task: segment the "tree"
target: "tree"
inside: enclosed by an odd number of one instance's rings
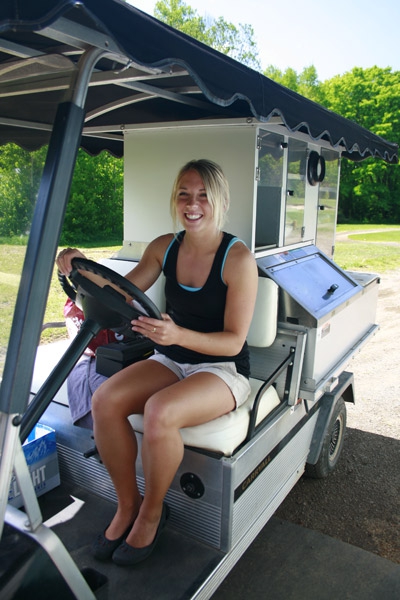
[[[389,68],[379,68],[375,66],[369,69],[355,68],[349,72],[326,81],[322,85],[322,93],[325,106],[390,141],[400,143],[400,71],[394,72]],[[371,158],[358,163],[343,159],[342,164],[341,191],[339,205],[341,218],[361,222],[400,222],[400,169],[379,160]]]
[[[378,135],[395,142],[400,143],[400,72],[392,72],[391,68],[381,69],[375,66],[369,69],[355,68],[350,72],[337,76],[320,83],[314,66],[306,67],[299,75],[290,67],[283,72],[271,65],[263,72],[266,76],[341,115],[355,122]],[[339,204],[339,220],[362,222],[374,222],[379,223],[400,221],[400,174],[399,169],[375,158],[370,158],[358,163],[343,158],[342,162]]]
[[[195,10],[181,0],[160,0],[155,5],[154,16],[163,22],[231,57],[255,69],[260,69],[260,64],[257,45],[254,39],[254,30],[250,24],[241,24],[237,26],[232,23],[226,22],[221,16],[217,19],[204,18]]]
[[[210,26],[209,32],[210,40],[209,44],[221,52],[230,56],[236,60],[244,64],[257,70],[260,70],[261,66],[259,61],[257,45],[253,38],[255,32],[250,24],[239,24],[238,27],[231,23],[227,23],[221,16]]]
[[[321,102],[322,98],[321,86],[316,69],[313,65],[304,68],[302,72],[299,74],[293,69],[289,67],[284,71],[282,71],[273,65],[269,65],[264,71],[264,75],[282,85],[308,98],[317,102]]]
[[[116,159],[105,152],[96,157],[92,157],[80,149],[74,173],[61,236],[60,244],[78,244],[91,241],[102,242],[122,240],[123,234],[123,167],[121,159]],[[8,144],[0,148],[0,236],[9,237],[23,235],[29,232],[40,183],[47,147],[35,152],[28,152],[13,144]]]
[[[291,68],[282,71],[271,65],[263,71],[266,76],[296,92],[319,103],[387,139],[400,143],[400,72],[392,72],[391,68],[382,69],[375,67],[368,69],[355,68],[350,72],[321,83],[314,65],[307,67],[299,74]],[[76,167],[62,233],[62,243],[77,244],[86,241],[106,241],[122,237],[122,161],[104,153],[94,158],[80,151]],[[372,158],[356,164],[343,158],[339,207],[341,219],[365,222],[400,222],[400,169]],[[29,229],[38,189],[46,148],[31,154],[16,146],[10,144],[0,148],[0,236],[24,235]],[[260,69],[257,45],[251,25],[227,23],[221,16],[217,19],[203,17],[195,10],[181,0],[158,0],[155,9],[155,16],[162,21],[205,43],[253,68]]]
[[[32,153],[28,152],[14,144],[8,144],[0,147],[0,236],[9,237],[22,235],[26,234],[29,230],[35,204],[45,157],[46,148]]]
[[[106,242],[123,239],[123,165],[121,159],[117,159],[104,152],[94,158],[80,149],[71,186],[71,190],[66,212],[60,243],[64,245],[96,241],[97,242]]]
[[[309,66],[304,68],[298,77],[298,92],[302,95],[316,102],[321,103],[323,102],[323,97],[321,83],[318,78],[317,70],[313,64]]]
[[[204,19],[198,15],[197,11],[190,7],[180,0],[163,0],[156,3],[154,11],[154,16],[161,21],[204,43],[208,43],[208,37],[206,31],[207,27]]]

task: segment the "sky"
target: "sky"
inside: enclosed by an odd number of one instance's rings
[[[300,73],[306,66],[315,65],[320,82],[351,70],[355,67],[369,68],[375,65],[382,68],[390,67],[395,71],[400,70],[400,49],[399,38],[400,16],[400,0],[282,0],[275,2],[271,0],[184,0],[185,4],[197,11],[200,16],[216,18],[222,16],[225,21],[235,24],[251,24],[254,30],[254,38],[257,43],[262,70],[271,64],[284,72],[289,67]],[[131,4],[149,14],[154,15],[155,0],[127,0]]]

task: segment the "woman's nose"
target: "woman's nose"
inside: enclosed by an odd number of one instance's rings
[[[197,204],[197,200],[195,196],[193,195],[192,195],[187,198],[186,205],[191,207]]]

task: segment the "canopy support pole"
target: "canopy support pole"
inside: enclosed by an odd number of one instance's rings
[[[78,69],[69,89],[69,99],[59,105],[50,141],[33,219],[31,233],[27,247],[15,309],[7,355],[0,392],[0,538],[2,534],[11,478],[19,443],[20,416],[27,409],[37,345],[39,341],[56,251],[62,226],[84,122],[86,96],[92,72],[99,59],[106,53],[103,49],[91,48],[81,56]],[[39,526],[37,517],[34,526]]]

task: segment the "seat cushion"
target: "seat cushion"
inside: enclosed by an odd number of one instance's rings
[[[251,388],[251,392],[246,402],[238,409],[211,421],[194,427],[183,428],[181,431],[182,438],[185,445],[219,453],[229,457],[239,445],[245,440],[248,429],[251,409],[258,390],[263,382],[255,379],[250,379]],[[278,395],[274,387],[271,387],[264,392],[260,402],[256,424],[262,421],[280,402]],[[143,415],[131,415],[130,420],[134,430],[143,433]]]

